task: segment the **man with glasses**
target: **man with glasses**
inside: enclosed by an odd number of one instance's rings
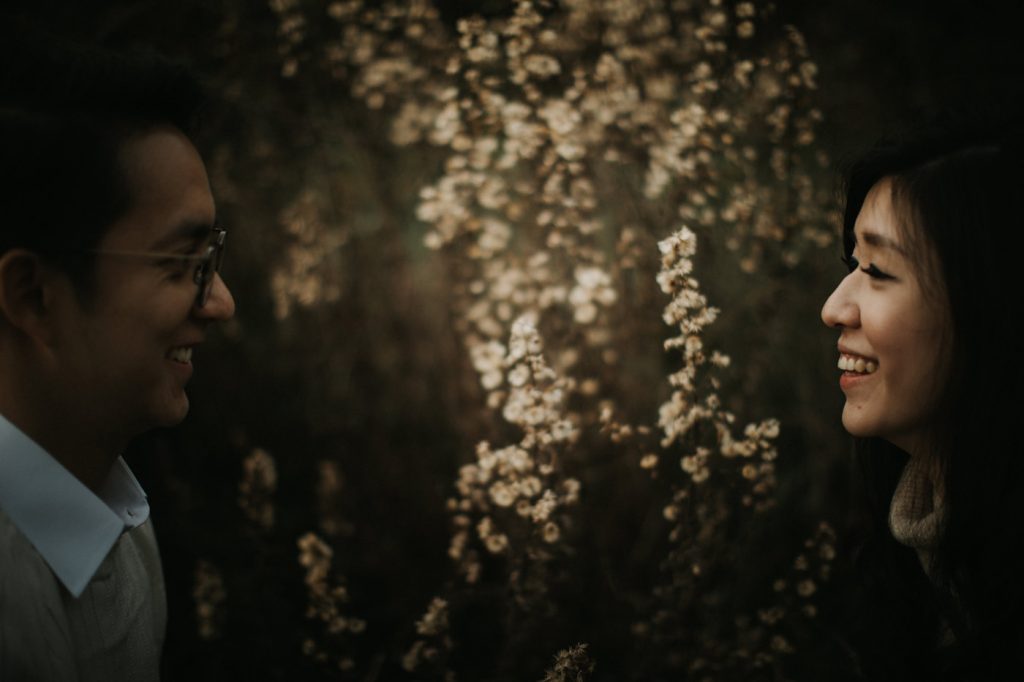
[[[46,50],[22,45],[17,58],[0,60],[0,680],[157,680],[166,619],[163,579],[145,495],[120,456],[130,439],[149,429],[180,423],[189,409],[185,388],[193,371],[193,351],[203,342],[210,324],[232,317],[234,300],[218,272],[227,232],[219,228],[205,167],[189,135],[201,97],[195,82],[179,68],[155,58],[126,57],[104,52]]]

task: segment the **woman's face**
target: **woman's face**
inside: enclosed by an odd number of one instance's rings
[[[921,274],[926,268],[924,254],[911,254],[901,235],[892,201],[892,183],[884,177],[869,192],[855,222],[855,245],[849,265],[851,269],[825,303],[821,316],[826,325],[840,330],[839,351],[840,386],[847,398],[841,419],[846,430],[857,437],[882,437],[913,455],[925,447],[927,436],[934,424],[936,404],[948,369],[949,315],[944,291],[926,294]],[[923,248],[930,248],[923,239],[914,239]]]

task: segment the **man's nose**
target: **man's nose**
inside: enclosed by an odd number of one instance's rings
[[[196,307],[195,314],[199,317],[212,320],[226,320],[231,318],[235,311],[235,303],[232,295],[226,284],[219,274],[215,273],[208,299],[202,307]]]

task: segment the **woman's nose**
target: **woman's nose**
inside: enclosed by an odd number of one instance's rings
[[[821,312],[821,318],[826,325],[833,328],[846,327],[855,327],[859,325],[859,309],[852,297],[849,288],[850,277],[846,276],[839,284],[826,301]]]

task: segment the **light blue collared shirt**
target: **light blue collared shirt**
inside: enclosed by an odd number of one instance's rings
[[[36,549],[57,577],[74,597],[79,597],[122,533],[145,522],[149,516],[149,506],[143,490],[122,458],[117,459],[98,496],[86,487],[46,451],[0,414],[0,508]]]

